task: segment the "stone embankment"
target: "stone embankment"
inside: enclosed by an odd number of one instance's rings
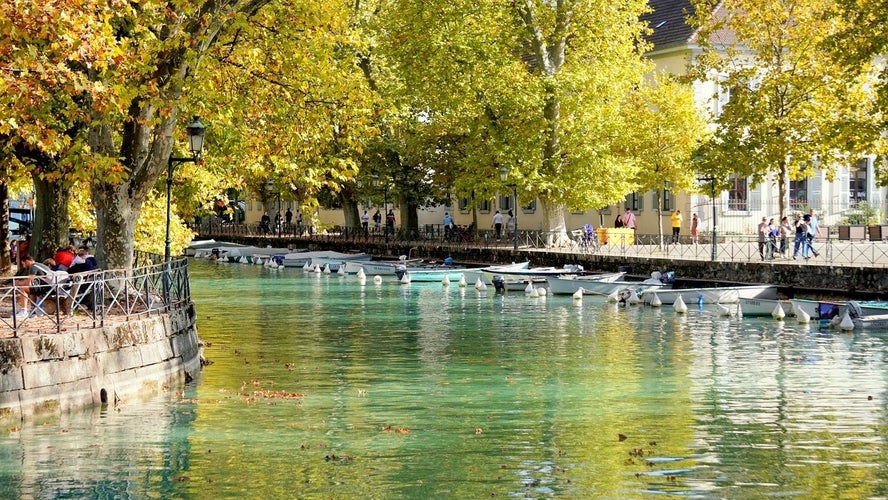
[[[116,402],[160,392],[166,385],[194,377],[200,369],[201,358],[194,305],[190,304],[172,311],[113,323],[109,321],[102,327],[50,333],[25,332],[17,337],[0,339],[0,420],[19,419],[38,414],[57,413],[80,407]]]

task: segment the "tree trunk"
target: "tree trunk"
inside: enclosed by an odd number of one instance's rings
[[[121,164],[127,174],[126,179],[118,182],[109,182],[97,177],[91,187],[93,203],[96,209],[97,229],[97,248],[96,257],[100,266],[106,269],[131,269],[133,261],[135,226],[140,216],[142,205],[159,178],[167,173],[167,167],[173,144],[173,133],[178,117],[178,107],[174,104],[162,111],[136,99],[131,105],[128,116],[123,125],[123,132],[119,151],[115,151],[115,141],[108,125],[100,125],[90,130],[90,146],[96,151],[106,156],[121,158]],[[160,230],[157,238],[164,240],[166,235]]]
[[[44,181],[39,175],[33,174],[32,178],[35,188],[36,201],[34,225],[32,229],[32,238],[30,254],[39,262],[54,256],[59,247],[67,246],[69,239],[70,219],[68,209],[68,204],[70,197],[70,190],[65,188],[58,183]],[[46,167],[53,169],[54,165]]]
[[[97,238],[96,257],[101,267],[105,269],[131,269],[133,262],[135,226],[141,209],[141,200],[133,199],[127,196],[128,184],[116,186],[104,184],[92,188],[93,197],[96,211],[97,227]],[[158,239],[165,240],[165,234],[156,234]]]
[[[566,223],[565,219],[566,207],[560,204],[547,203],[546,201],[540,199],[540,204],[543,211],[544,219],[546,226],[544,229],[546,231],[546,247],[554,246],[558,247],[567,245],[571,242],[567,235]]]
[[[657,201],[656,212],[658,221],[659,243],[658,245],[661,251],[664,249],[664,239],[663,220],[662,191],[655,192],[655,197]],[[670,227],[671,229],[671,222]]]
[[[789,167],[787,162],[785,159],[781,164],[778,171],[778,199],[780,214],[779,213],[780,221],[789,211],[788,203],[789,171]]]
[[[343,208],[344,222],[345,227],[351,232],[352,230],[356,235],[360,231],[361,223],[358,206],[358,202],[350,196],[345,196],[344,194],[340,194],[340,202]]]
[[[401,211],[402,229],[408,237],[413,237],[419,234],[418,219],[418,206],[415,202],[407,201],[401,205]]]

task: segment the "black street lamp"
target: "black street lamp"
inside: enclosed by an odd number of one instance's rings
[[[711,190],[710,195],[710,201],[712,208],[712,240],[711,259],[713,262],[717,260],[717,230],[715,192],[715,185],[716,177],[700,177],[697,181],[705,182],[709,182]]]
[[[165,251],[164,256],[164,262],[167,263],[171,260],[171,242],[170,235],[171,213],[171,190],[173,179],[173,172],[174,166],[178,164],[191,162],[196,163],[200,160],[200,156],[202,152],[205,132],[205,127],[199,120],[196,115],[192,121],[186,128],[189,139],[189,149],[192,154],[192,157],[175,157],[171,154],[168,160],[167,176],[166,223]]]
[[[518,252],[518,214],[517,191],[517,184],[513,183],[511,184],[506,184],[507,187],[512,187],[513,191],[512,206],[513,204],[513,219],[514,223],[513,232],[513,251]],[[502,182],[507,182],[508,180],[509,169],[503,166],[500,170],[500,177]]]
[[[383,211],[384,235],[385,241],[387,244],[389,240],[388,225],[387,193],[388,185],[388,181],[382,184],[384,196],[384,202]],[[380,183],[380,179],[378,175],[374,174],[372,177],[374,186],[378,187]]]

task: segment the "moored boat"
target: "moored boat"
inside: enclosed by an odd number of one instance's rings
[[[572,275],[563,275],[547,278],[550,290],[554,294],[573,294],[583,288],[585,294],[590,294],[609,295],[613,290],[641,285],[644,282],[628,282],[624,280],[626,272],[613,272],[582,276]],[[662,284],[658,279],[657,284]]]
[[[410,267],[404,266],[396,270],[396,275],[399,280],[406,274],[411,282],[439,282],[443,281],[445,276],[452,282],[458,282],[466,270],[464,267],[454,266],[416,266]]]
[[[763,298],[740,298],[740,310],[744,316],[772,316],[779,305],[785,316],[795,316],[795,311],[791,302],[787,300]]]
[[[470,269],[466,269],[464,273],[467,283],[475,283],[480,279],[487,285],[492,285],[492,274],[489,278],[485,271],[490,271],[494,275],[498,274],[498,271],[511,271],[529,268],[529,261],[524,262],[483,267]]]
[[[777,299],[777,286],[762,284],[760,285],[737,285],[713,287],[681,288],[666,288],[647,290],[643,290],[640,294],[645,303],[650,304],[654,296],[658,297],[661,304],[674,304],[680,295],[685,304],[699,303],[710,304],[734,304],[739,302],[741,298],[762,298]]]
[[[291,252],[284,255],[283,262],[284,267],[295,267],[302,268],[307,264],[311,265],[314,258],[329,258],[335,260],[337,268],[340,262],[346,261],[351,259],[360,260],[370,260],[372,256],[364,253],[352,254],[343,253],[332,251],[313,251],[311,252]]]

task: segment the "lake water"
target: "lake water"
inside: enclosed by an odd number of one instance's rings
[[[546,300],[438,284],[359,283],[352,277],[196,261],[191,264],[193,294],[206,356],[212,361],[195,382],[151,399],[31,421],[0,431],[0,495],[4,498],[451,498],[510,497],[642,498],[662,495],[715,498],[869,498],[888,496],[886,381],[888,370],[888,332],[843,333],[767,318],[725,318],[709,307],[678,316],[671,308],[615,307],[593,298],[550,297]]]

